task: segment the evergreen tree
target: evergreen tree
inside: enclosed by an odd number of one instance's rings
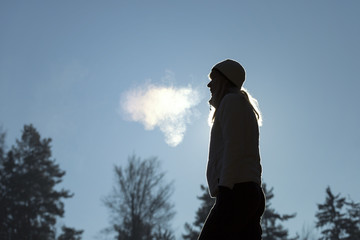
[[[303,225],[301,233],[299,236],[299,240],[315,240],[318,238],[315,235],[314,231],[314,227],[312,226],[307,225],[309,226],[307,226]]]
[[[271,207],[271,200],[274,196],[272,187],[269,191],[267,188],[266,184],[264,182],[263,187],[264,192],[266,199],[266,206],[265,211],[262,217],[262,218],[263,240],[281,240],[296,239],[299,237],[289,238],[288,230],[284,228],[282,224],[280,222],[286,221],[296,216],[296,214],[279,214],[276,210]]]
[[[290,214],[292,215],[284,214],[282,215],[276,212],[271,206],[270,200],[274,197],[273,188],[268,191],[265,183],[263,187],[266,198],[266,208],[264,214],[262,218],[263,240],[280,240],[297,239],[297,237],[293,238],[288,238],[288,230],[283,227],[279,222],[285,221],[295,217],[296,214]],[[215,199],[210,197],[209,193],[207,188],[201,185],[202,195],[197,198],[202,202],[196,213],[195,220],[192,225],[185,223],[185,233],[181,235],[185,239],[192,240],[196,240],[198,237],[208,214],[209,214],[210,210],[215,202]]]
[[[56,239],[59,240],[81,240],[81,236],[83,232],[83,230],[77,230],[73,228],[65,227],[67,226],[62,226],[62,231],[61,235]]]
[[[5,137],[6,135],[3,131],[1,127],[0,129],[0,163],[3,163],[5,156]],[[3,165],[0,165],[0,169],[2,166]]]
[[[174,239],[173,235],[170,229],[169,223],[175,213],[173,209],[175,207],[169,202],[173,191],[173,187],[172,183],[166,184],[164,179],[165,173],[160,172],[160,162],[155,158],[142,160],[134,155],[128,158],[128,165],[124,168],[119,166],[115,166],[116,183],[110,195],[104,199],[104,202],[111,212],[112,222],[112,226],[109,230],[115,231],[117,235],[116,239],[121,240],[170,240]]]
[[[330,187],[327,187],[326,192],[327,195],[324,204],[318,204],[318,211],[315,216],[317,217],[316,227],[322,229],[321,233],[322,235],[320,240],[360,240],[360,203],[356,203],[352,201],[348,202],[345,197],[341,197],[340,194],[334,195],[331,191]]]
[[[60,169],[58,164],[51,157],[51,139],[41,139],[40,135],[32,125],[25,125],[22,134],[21,140],[17,140],[15,145],[5,155],[4,142],[4,134],[1,134],[0,141],[0,235],[5,239],[38,240],[46,240],[55,238],[55,225],[57,217],[62,217],[64,213],[64,206],[62,199],[73,197],[68,190],[56,190],[55,186],[61,182],[65,172]]]
[[[193,240],[197,240],[198,237],[205,221],[211,209],[215,202],[215,198],[210,197],[208,188],[202,185],[200,186],[202,193],[202,195],[197,197],[201,202],[201,204],[196,213],[195,220],[192,225],[192,227],[189,223],[185,223],[185,232],[186,233],[182,234],[183,239]]]
[[[350,201],[345,203],[347,207],[347,213],[346,228],[346,232],[348,235],[348,239],[360,240],[360,203],[355,203],[354,201]]]

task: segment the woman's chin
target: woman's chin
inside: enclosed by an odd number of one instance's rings
[[[218,100],[217,102],[216,98],[213,97],[208,101],[209,103],[212,107],[217,108],[218,106]]]

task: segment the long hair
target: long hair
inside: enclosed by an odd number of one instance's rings
[[[257,118],[258,124],[260,126],[262,126],[262,120],[263,122],[261,111],[260,112],[258,101],[253,97],[251,95],[246,89],[242,87],[240,91],[245,97],[248,101],[252,107],[253,111],[255,114]]]
[[[262,126],[263,119],[262,116],[257,99],[254,98],[248,91],[248,90],[242,87],[240,91],[240,92],[250,104],[254,113],[256,117],[258,122],[258,126]],[[216,116],[217,110],[215,107],[211,106],[210,105],[210,110],[209,119],[208,121],[211,126],[214,121]],[[226,94],[225,92],[224,96],[222,96],[223,98]]]

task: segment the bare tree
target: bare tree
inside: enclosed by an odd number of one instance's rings
[[[165,183],[165,173],[160,171],[160,164],[157,158],[153,158],[142,160],[134,155],[128,158],[128,163],[125,169],[115,165],[115,169],[116,182],[111,193],[104,199],[104,203],[110,209],[112,227],[109,229],[116,232],[118,240],[132,240],[173,239],[173,235],[170,228],[169,223],[175,214],[174,210],[174,205],[170,202],[170,198],[173,192],[173,183]]]

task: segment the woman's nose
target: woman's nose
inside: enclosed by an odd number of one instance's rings
[[[211,85],[211,80],[207,85],[207,87],[209,87],[210,89]]]

